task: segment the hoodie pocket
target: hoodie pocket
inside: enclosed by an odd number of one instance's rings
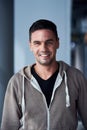
[[[70,107],[66,107],[62,118],[61,121],[62,130],[76,130],[77,124],[76,118],[75,118],[70,109]]]

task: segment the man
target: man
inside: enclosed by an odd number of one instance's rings
[[[56,52],[59,47],[59,38],[58,38],[56,25],[52,22],[47,20],[42,19],[33,23],[29,30],[29,44],[30,48],[34,55],[36,62],[36,63],[30,66],[25,67],[19,72],[14,75],[9,81],[5,97],[3,113],[2,120],[1,129],[4,130],[76,130],[77,126],[78,118],[77,112],[80,115],[85,128],[86,130],[87,128],[87,82],[82,73],[78,70],[72,67],[71,67],[62,61],[56,61]]]

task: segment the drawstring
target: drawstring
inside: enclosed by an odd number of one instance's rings
[[[25,105],[24,92],[24,77],[23,75],[23,79],[22,92],[22,115],[23,113],[22,122],[22,127],[24,130],[25,126],[25,119],[24,115],[25,109]]]
[[[68,88],[67,81],[67,76],[65,71],[64,70],[65,78],[65,86],[66,98],[66,107],[69,107],[70,105],[70,100]]]
[[[23,82],[22,87],[22,113],[23,115],[21,121],[22,127],[24,130],[25,126],[25,115],[24,117],[25,109],[25,105],[24,92],[24,75],[23,77],[23,81],[22,84]],[[66,107],[69,107],[70,105],[70,100],[68,88],[67,81],[67,76],[65,71],[64,70],[65,78],[65,85],[66,99]]]

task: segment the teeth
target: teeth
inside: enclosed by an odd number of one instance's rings
[[[39,56],[46,57],[46,56],[50,56],[50,53],[40,53]]]
[[[45,54],[42,54],[44,55],[40,55],[43,56],[49,56]]]
[[[44,55],[41,56],[48,56],[44,54]]]

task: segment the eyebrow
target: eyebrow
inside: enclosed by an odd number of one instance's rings
[[[44,42],[53,41],[53,39],[52,39],[48,39]],[[35,40],[37,41],[33,41],[33,43],[39,42],[41,41]]]
[[[46,42],[49,41],[53,41],[53,39],[50,39],[46,40]]]

